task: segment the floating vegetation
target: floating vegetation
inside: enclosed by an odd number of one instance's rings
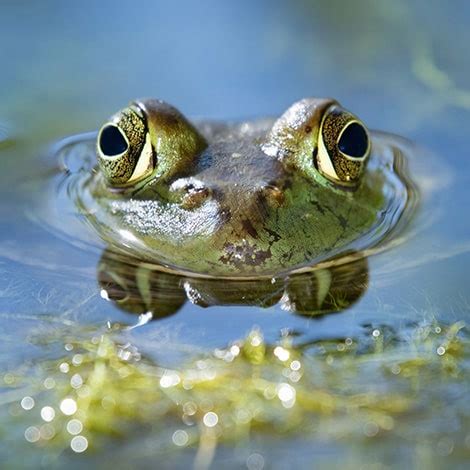
[[[244,440],[255,434],[300,435],[305,438],[364,440],[377,439],[388,435],[408,440],[436,438],[439,443],[445,434],[433,417],[438,414],[441,421],[449,413],[461,423],[454,429],[462,435],[463,448],[469,453],[470,439],[462,432],[469,423],[470,409],[467,398],[469,373],[470,338],[462,322],[446,327],[435,324],[418,325],[399,334],[386,327],[366,326],[364,335],[357,338],[345,338],[293,345],[293,338],[286,335],[276,344],[267,344],[259,330],[253,329],[245,339],[196,358],[185,366],[174,370],[162,367],[147,359],[132,345],[122,341],[121,332],[112,330],[82,338],[66,335],[63,356],[27,366],[3,376],[3,388],[17,395],[7,405],[12,419],[24,421],[24,439],[37,446],[68,449],[76,453],[94,452],[111,440],[130,438],[137,433],[151,433],[160,447],[171,449],[190,447],[211,453],[219,443],[228,444]],[[451,453],[456,444],[453,431],[441,447]]]

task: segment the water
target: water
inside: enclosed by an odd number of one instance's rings
[[[112,466],[160,461],[162,466],[209,466],[282,468],[287,462],[305,466],[392,466],[465,467],[470,451],[468,393],[468,342],[462,329],[457,345],[445,328],[469,321],[470,296],[468,292],[470,172],[467,156],[470,100],[466,47],[470,9],[464,0],[449,6],[441,2],[360,1],[349,7],[339,0],[332,2],[183,3],[176,6],[148,3],[136,7],[130,2],[83,2],[79,4],[4,2],[0,8],[1,63],[0,150],[0,314],[2,321],[0,357],[2,457],[8,468],[69,465],[77,467],[103,461]],[[41,199],[41,185],[58,172],[51,143],[66,136],[97,129],[107,116],[137,96],[159,96],[180,108],[186,115],[225,119],[278,114],[298,98],[311,95],[335,97],[369,126],[406,137],[416,144],[410,166],[423,198],[421,205],[398,246],[367,259],[365,288],[338,313],[313,318],[274,306],[246,305],[201,307],[221,297],[217,290],[198,304],[183,301],[174,284],[162,282],[169,306],[166,315],[149,323],[101,295],[100,274],[107,255],[74,235],[74,225],[61,232],[42,222],[55,210],[47,186]],[[227,367],[227,389],[217,381],[204,392],[214,406],[201,405],[202,445],[179,446],[195,428],[182,422],[183,411],[173,409],[171,404],[202,400],[197,391],[154,396],[152,377],[160,377],[167,368],[179,371],[213,351],[245,337],[256,325],[268,345],[269,359],[280,337],[307,351],[299,360],[306,371],[303,381],[295,382],[271,358],[260,372],[251,351],[252,337],[241,348],[248,364]],[[119,370],[113,356],[129,350],[137,365],[130,381],[103,383],[98,410],[102,428],[88,416],[89,429],[76,434],[87,439],[90,447],[83,453],[76,452],[84,444],[65,428],[69,416],[61,411],[59,398],[69,397],[72,373],[57,372],[64,361],[83,378],[91,377],[87,364],[73,364],[75,351],[95,353],[101,333],[112,342],[104,357],[109,371]],[[242,416],[231,429],[224,412],[248,409],[248,405],[224,401],[229,396],[248,397],[249,403],[259,403],[252,375],[257,373],[276,384],[288,383],[296,389],[296,406],[288,408],[290,388],[275,388],[276,400],[258,404],[266,419],[253,424],[249,439],[241,430]],[[107,412],[105,396],[122,406],[116,387],[133,387],[142,401],[130,394],[128,418],[122,408]],[[308,403],[332,403],[332,415],[302,401],[308,390],[316,400]],[[205,421],[216,411],[220,435],[215,439]],[[369,396],[370,411],[351,412],[360,397]],[[358,345],[358,353],[338,357],[349,339]],[[41,415],[42,406],[53,406],[56,415],[49,424]],[[19,404],[26,395],[34,398],[36,404],[30,412]],[[370,398],[370,392],[389,403],[389,409]],[[141,354],[149,364],[141,370],[135,354]],[[50,389],[43,384],[48,377],[56,382]],[[119,438],[110,429],[114,426],[122,431]],[[413,403],[392,401],[408,397]],[[364,281],[364,268],[356,276]]]

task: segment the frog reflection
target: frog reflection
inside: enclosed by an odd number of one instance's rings
[[[336,264],[329,268],[322,268],[281,278],[265,278],[246,280],[234,280],[185,276],[163,271],[156,265],[143,262],[135,258],[116,253],[110,250],[105,250],[98,266],[98,279],[103,295],[124,311],[135,314],[151,313],[154,319],[163,318],[177,313],[187,301],[202,307],[229,305],[257,306],[265,308],[278,305],[285,311],[310,316],[315,316],[342,311],[348,308],[362,296],[368,287],[368,264],[366,258],[360,257],[346,264]]]

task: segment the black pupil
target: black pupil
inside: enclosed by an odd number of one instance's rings
[[[111,156],[117,155],[121,154],[127,150],[128,146],[126,141],[121,133],[118,128],[112,125],[109,125],[104,128],[101,133],[100,140],[100,148],[104,155]]]
[[[368,146],[368,137],[366,132],[363,126],[355,122],[348,125],[342,134],[339,142],[338,147],[340,151],[347,155],[352,157],[359,158],[364,156],[367,150]]]

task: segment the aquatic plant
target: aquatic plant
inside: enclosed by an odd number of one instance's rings
[[[39,363],[27,364],[19,370],[9,372],[3,376],[4,386],[18,397],[9,403],[11,419],[24,421],[24,438],[35,445],[63,450],[70,447],[76,453],[97,451],[111,441],[151,434],[155,446],[166,450],[190,447],[198,449],[196,458],[210,460],[217,445],[235,443],[256,435],[298,435],[310,439],[362,441],[390,437],[416,441],[436,438],[443,452],[451,452],[456,443],[430,418],[437,413],[442,420],[447,413],[467,425],[470,409],[464,395],[468,390],[470,338],[461,322],[446,327],[433,323],[415,325],[398,333],[389,327],[368,325],[360,337],[318,341],[302,344],[289,335],[282,336],[277,344],[266,344],[260,330],[254,329],[243,339],[211,353],[199,355],[183,366],[173,369],[163,367],[141,354],[134,345],[124,342],[120,330],[70,332],[56,337],[66,338],[61,356]]]

